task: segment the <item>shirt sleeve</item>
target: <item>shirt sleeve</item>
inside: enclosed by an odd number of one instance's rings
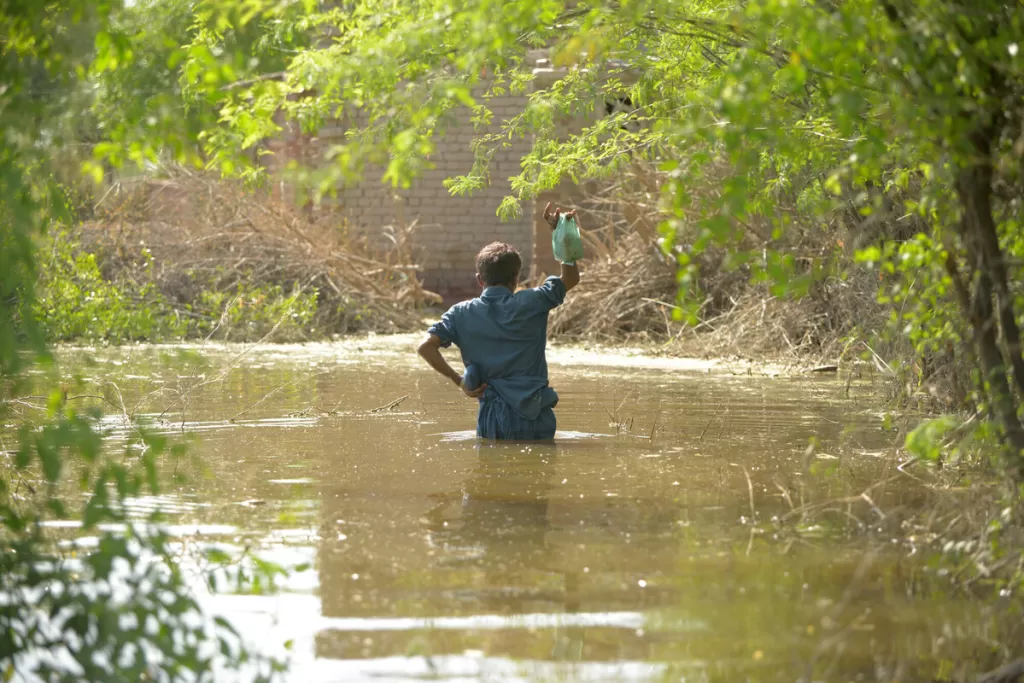
[[[531,290],[535,293],[535,299],[545,312],[550,310],[562,304],[566,295],[566,289],[564,284],[560,277],[554,276],[549,276],[542,285]]]
[[[437,336],[442,342],[442,346],[446,348],[451,346],[453,342],[457,344],[458,340],[455,322],[454,308],[447,311],[442,317],[440,321],[430,326],[427,331],[429,334]]]

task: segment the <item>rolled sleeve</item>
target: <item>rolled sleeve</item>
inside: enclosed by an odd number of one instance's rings
[[[566,295],[566,288],[560,277],[549,276],[542,285],[533,289],[536,294],[536,298],[544,310],[550,310],[562,304]]]
[[[430,334],[438,337],[441,341],[444,348],[450,347],[452,343],[458,343],[455,321],[454,309],[450,309],[442,317],[440,321],[430,326],[427,331]]]

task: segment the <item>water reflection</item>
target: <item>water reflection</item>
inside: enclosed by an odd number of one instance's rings
[[[443,391],[405,350],[389,355],[335,345],[257,353],[191,397],[187,416],[169,415],[173,429],[201,433],[187,485],[174,485],[160,501],[139,500],[140,511],[158,502],[201,542],[217,534],[233,544],[314,562],[305,584],[275,596],[229,596],[214,601],[262,647],[293,641],[296,663],[291,680],[680,680],[828,680],[827,669],[871,675],[884,663],[932,661],[935,638],[955,630],[970,647],[992,617],[940,592],[931,600],[919,598],[927,574],[887,539],[843,534],[851,504],[817,515],[812,526],[777,537],[773,520],[821,499],[855,500],[873,481],[889,482],[870,493],[880,511],[926,504],[928,492],[909,477],[895,476],[877,455],[891,440],[840,383],[813,378],[772,379],[609,368],[551,367],[562,396],[558,422],[569,431],[555,444],[477,444],[461,432],[474,421],[472,404]],[[149,367],[143,349],[131,361],[138,384],[120,380],[129,405],[148,397],[154,383],[174,384],[189,373],[173,363]],[[857,572],[868,549],[879,554],[869,571]],[[869,523],[875,514],[866,503],[856,513]],[[399,410],[376,410],[407,394]]]
[[[517,453],[514,446],[506,447],[483,443],[476,446],[478,458],[471,475],[463,483],[458,496],[461,524],[449,525],[445,519],[445,511],[455,496],[450,492],[434,494],[443,502],[429,512],[427,528],[433,537],[447,539],[449,546],[453,540],[482,545],[504,546],[509,544],[493,542],[496,534],[503,535],[511,528],[523,531],[514,537],[516,543],[531,548],[544,547],[544,533],[549,526],[547,516],[549,497],[557,459],[557,445],[526,445]]]
[[[552,524],[549,514],[550,497],[557,474],[559,447],[553,444],[533,444],[520,448],[490,444],[477,444],[477,466],[463,484],[461,491],[434,494],[439,503],[426,515],[426,528],[432,544],[442,549],[446,563],[471,565],[478,568],[483,587],[477,590],[476,600],[484,610],[504,614],[522,614],[542,610],[556,610],[562,614],[577,614],[580,610],[578,572],[564,571],[553,561],[547,537]],[[565,618],[554,635],[547,657],[553,661],[578,660],[582,659],[585,628]],[[548,574],[547,589],[537,589],[535,574]]]
[[[424,517],[426,531],[431,545],[441,551],[440,563],[451,566],[471,566],[479,570],[479,580],[485,588],[478,590],[477,599],[482,608],[503,613],[529,611],[538,596],[531,595],[529,579],[523,574],[547,569],[548,552],[546,537],[550,524],[548,515],[549,497],[556,471],[558,447],[554,445],[531,445],[520,448],[479,443],[477,465],[458,491],[441,491],[430,496],[437,502]]]

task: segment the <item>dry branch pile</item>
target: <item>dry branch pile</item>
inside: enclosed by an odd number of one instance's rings
[[[330,207],[304,208],[273,199],[267,192],[250,192],[234,183],[178,169],[168,179],[149,179],[116,185],[98,204],[95,218],[81,226],[82,247],[100,255],[105,276],[113,280],[153,281],[164,298],[176,306],[189,307],[208,292],[236,292],[239,286],[278,286],[287,291],[317,292],[316,326],[322,334],[359,331],[402,331],[419,327],[414,310],[441,300],[422,286],[411,240],[415,227],[373,226],[373,230],[350,227],[337,210]],[[152,255],[151,266],[140,267],[146,260],[143,248]]]
[[[583,284],[551,316],[552,332],[564,338],[588,339],[602,342],[641,341],[657,342],[676,353],[714,357],[734,356],[763,358],[800,357],[834,358],[840,354],[845,336],[869,319],[881,326],[880,310],[873,297],[877,284],[864,272],[844,281],[834,277],[816,281],[807,295],[797,300],[775,298],[764,284],[752,284],[749,269],[725,267],[726,251],[713,247],[697,255],[698,277],[697,290],[702,298],[697,326],[675,320],[677,289],[677,265],[659,249],[657,227],[664,217],[657,208],[661,178],[655,170],[638,166],[611,185],[591,189],[583,203],[586,208],[585,236],[588,250]],[[845,229],[838,223],[834,231],[790,231],[790,243],[772,243],[771,248],[795,255],[798,264],[809,263],[829,254]],[[762,234],[771,234],[769,226],[745,225],[744,248],[757,250],[767,245]],[[689,236],[680,233],[677,238],[684,245]]]
[[[676,268],[660,251],[656,243],[639,234],[633,234],[620,239],[615,251],[586,266],[586,284],[575,290],[562,306],[556,309],[551,318],[551,333],[562,336],[579,336],[605,341],[618,341],[636,335],[645,335],[657,339],[667,338],[675,328],[671,320],[671,310],[676,297]]]

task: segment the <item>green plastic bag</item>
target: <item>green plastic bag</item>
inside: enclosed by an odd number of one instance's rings
[[[572,265],[584,256],[582,240],[574,218],[568,217],[564,213],[559,215],[556,227],[552,234],[552,245],[554,256],[558,261],[567,265]]]

